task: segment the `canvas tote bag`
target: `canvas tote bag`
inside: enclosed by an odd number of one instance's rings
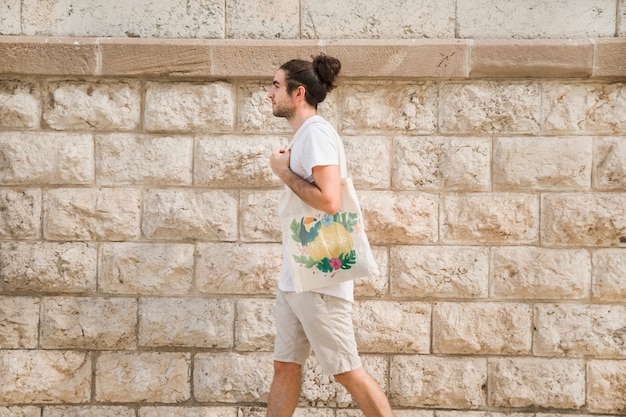
[[[341,208],[336,214],[331,215],[311,207],[302,200],[287,186],[280,195],[278,212],[281,222],[283,243],[286,249],[288,262],[293,281],[297,292],[313,290],[347,281],[378,274],[378,267],[373,257],[364,227],[361,210],[351,178],[341,178]]]

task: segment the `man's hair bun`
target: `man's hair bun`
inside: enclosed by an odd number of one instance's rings
[[[313,68],[318,77],[326,86],[326,91],[329,92],[335,88],[336,86],[334,82],[341,69],[341,62],[336,58],[328,56],[322,52],[321,54],[313,58]]]

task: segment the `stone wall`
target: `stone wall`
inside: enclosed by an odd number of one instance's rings
[[[288,59],[323,52],[339,57],[344,65],[340,84],[320,109],[343,136],[381,275],[357,281],[354,323],[365,366],[386,390],[398,417],[440,417],[510,415],[529,417],[626,415],[626,40],[621,26],[625,1],[554,1],[545,9],[491,1],[385,2],[385,8],[363,0],[342,6],[329,1],[269,2],[256,9],[242,3],[210,1],[171,6],[172,2],[144,1],[147,12],[92,2],[14,0],[1,5],[0,33],[22,36],[0,36],[0,417],[182,416],[262,417],[272,375],[273,307],[281,254],[275,202],[281,185],[267,165],[271,150],[288,142],[292,134],[285,120],[273,118],[266,94],[276,66]],[[360,417],[350,396],[332,379],[322,374],[313,356],[306,367],[297,416]],[[561,25],[553,25],[554,7],[567,5]]]

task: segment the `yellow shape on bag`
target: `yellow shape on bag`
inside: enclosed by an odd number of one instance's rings
[[[326,258],[331,259],[338,258],[340,254],[347,254],[354,248],[352,237],[342,224],[335,222],[328,226],[322,225],[316,238],[307,244],[309,256],[318,261]]]

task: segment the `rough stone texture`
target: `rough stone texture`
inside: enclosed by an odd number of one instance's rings
[[[194,173],[194,182],[196,186],[205,187],[217,187],[240,188],[245,187],[256,188],[275,187],[281,184],[280,180],[274,175],[268,163],[269,156],[273,150],[278,148],[282,145],[273,138],[248,136],[242,137],[222,136],[220,137],[196,137],[196,143]]]
[[[445,195],[442,199],[441,237],[444,242],[455,244],[469,244],[489,242],[503,244],[532,244],[537,242],[539,233],[539,204],[537,196],[530,194],[508,193],[470,193],[468,194],[453,194]]]
[[[391,181],[391,171],[392,161],[390,157],[392,145],[392,140],[383,136],[375,137],[345,136],[342,138],[346,154],[351,156],[347,162],[348,175],[352,178],[355,189],[389,189]]]
[[[98,255],[98,289],[106,293],[121,294],[153,294],[174,296],[186,294],[191,290],[192,284],[194,261],[194,246],[190,244],[158,244],[136,243],[104,243],[100,248]]]
[[[37,189],[11,190],[12,189],[0,189],[0,239],[33,239],[41,237],[41,191]]]
[[[0,15],[0,29],[1,27],[0,33],[6,35],[12,35],[19,34],[20,30],[21,12],[21,5],[20,0],[6,0],[2,6]]]
[[[600,249],[593,253],[592,293],[595,300],[604,301],[615,301],[620,302],[626,299],[626,282],[624,276],[626,269],[626,251],[619,249]]]
[[[184,189],[162,189],[158,190],[148,190],[145,197],[142,227],[143,234],[150,239],[171,239],[218,240],[231,241],[235,240],[237,233],[237,204],[235,192],[226,190],[198,191]]]
[[[588,381],[587,385],[589,412],[600,413],[623,414],[626,410],[626,364],[622,361],[609,361],[593,360],[587,365]]]
[[[129,407],[119,406],[95,406],[91,407],[71,406],[54,406],[52,407],[45,407],[43,416],[48,417],[135,417],[135,410]]]
[[[493,172],[494,186],[500,190],[578,190],[583,191],[590,189],[592,167],[593,143],[591,138],[567,137],[563,138],[545,137],[507,137],[496,139],[494,151],[494,163]],[[559,155],[558,160],[553,159],[555,154]]]
[[[227,2],[225,13],[228,24],[226,28],[226,38],[245,39],[255,39],[259,38],[270,39],[294,39],[300,36],[300,4],[289,0],[272,1],[265,0],[260,2]]]
[[[434,305],[433,312],[433,349],[435,353],[446,354],[463,354],[524,355],[530,353],[532,340],[532,310],[530,306],[523,304],[501,303],[460,303],[442,302]]]
[[[488,370],[489,368],[488,389],[490,394],[489,399],[489,405],[496,407],[535,407],[577,409],[581,408],[585,403],[585,368],[583,360],[567,359],[511,358],[495,358],[489,359]]]
[[[357,344],[361,352],[395,352],[400,351],[406,353],[428,353],[430,348],[430,333],[431,309],[429,305],[421,303],[404,302],[362,301],[355,305],[353,315]]]
[[[493,296],[511,299],[586,299],[590,296],[592,266],[590,254],[585,250],[569,250],[534,247],[501,247],[492,249],[491,290]]]
[[[141,115],[141,99],[139,89],[139,83],[135,81],[101,81],[89,83],[73,81],[49,82],[44,109],[43,118],[46,125],[55,130],[81,130],[85,131],[104,130],[131,130],[139,126]]]
[[[141,194],[139,190],[127,188],[103,188],[99,189],[85,188],[61,188],[48,190],[43,196],[44,216],[44,235],[47,239],[56,240],[109,240],[113,241],[134,240],[140,236],[140,220]]]
[[[541,233],[543,244],[556,245],[579,246],[626,246],[626,213],[623,209],[626,205],[626,194],[621,194],[543,194],[541,203],[542,211],[542,222]]]
[[[618,305],[595,305],[541,304],[535,306],[534,341],[533,350],[536,355],[545,356],[590,356],[598,358],[626,358],[626,307]]]
[[[439,128],[442,133],[455,134],[479,134],[500,133],[536,134],[540,131],[541,100],[540,85],[536,82],[525,81],[521,82],[509,81],[505,82],[483,81],[477,81],[472,83],[446,83],[441,86],[440,99]]]
[[[274,294],[276,289],[282,261],[281,248],[280,244],[248,244],[200,243],[197,249],[196,282],[197,289],[202,293],[213,294]]]
[[[407,83],[392,83],[385,81],[378,82],[346,84],[341,91],[343,98],[341,105],[344,111],[340,126],[341,132],[347,134],[382,134],[392,131],[404,131],[414,134],[429,134],[435,132],[437,128],[437,85],[431,82]]]
[[[36,129],[40,127],[41,111],[41,87],[36,83],[28,81],[12,80],[0,80],[0,102],[2,105],[0,108],[0,127],[4,128],[19,129]],[[2,17],[0,17],[0,28],[2,25]],[[6,6],[10,8],[11,4]]]
[[[95,397],[96,401],[104,403],[137,402],[176,403],[188,400],[191,394],[191,357],[190,353],[150,352],[114,352],[101,354],[97,359],[95,367]]]
[[[205,84],[195,83],[167,83],[149,82],[146,88],[145,107],[145,128],[149,131],[186,131],[203,130],[215,133],[230,132],[233,126],[235,118],[234,104],[236,92],[231,84],[224,82],[218,82]]]
[[[392,188],[402,190],[437,190],[442,189],[451,190],[484,191],[488,190],[490,185],[490,166],[491,140],[484,138],[410,137],[394,138],[393,171]]]
[[[626,130],[626,86],[622,83],[592,83],[548,82],[543,84],[543,99],[542,103],[543,125],[544,132],[552,134],[620,135]]]
[[[96,248],[94,244],[78,243],[63,243],[41,242],[34,243],[18,242],[0,243],[0,291],[13,292],[27,291],[38,292],[44,292],[81,293],[87,291],[94,291],[96,287]]]
[[[137,303],[135,299],[123,298],[92,298],[57,297],[44,299],[42,304],[41,331],[41,347],[49,349],[91,349],[96,350],[135,349],[137,345],[136,339],[137,327]]]
[[[4,407],[0,406],[0,417],[41,417],[41,410],[39,407],[31,406],[27,406],[21,407],[23,406]]]
[[[98,183],[102,185],[123,185],[146,184],[173,185],[192,185],[193,137],[157,137],[142,135],[120,134],[96,136],[96,160],[98,176]]]
[[[94,144],[91,135],[78,134],[44,133],[34,132],[12,133],[0,132],[0,159],[3,163],[0,169],[0,183],[8,185],[68,185],[89,184],[93,183],[95,170],[94,157]]]
[[[417,246],[397,246],[391,249],[391,292],[393,296],[402,297],[428,298],[432,297],[445,298],[482,298],[488,296],[489,264],[489,253],[486,248]]]
[[[64,36],[110,36],[184,38],[190,37],[205,38],[220,38],[224,36],[224,2],[209,0],[197,3],[173,3],[161,0],[143,0],[133,3],[103,3],[93,0],[89,0],[78,5],[69,0],[42,2],[35,0],[27,0],[23,2],[22,10],[23,34],[28,35],[52,34]]]
[[[448,0],[432,3],[412,2],[408,3],[398,0],[388,1],[384,3],[370,2],[363,0],[346,3],[339,3],[328,0],[315,1],[307,0],[302,3],[302,38],[323,39],[333,38],[337,39],[390,38],[394,39],[427,38],[454,38],[454,22],[455,6],[454,1]]]
[[[143,347],[187,347],[210,348],[228,348],[233,346],[233,336],[234,306],[232,301],[223,299],[179,298],[149,298],[140,300],[139,307],[139,345]],[[162,312],[167,312],[166,316]]]
[[[235,348],[239,351],[273,351],[275,332],[275,304],[274,300],[259,299],[239,299],[236,305],[235,332]]]
[[[281,242],[282,234],[279,226],[280,222],[277,214],[280,191],[272,190],[245,190],[240,193],[240,207],[241,215],[239,235],[240,233],[240,239],[246,242]]]
[[[438,207],[437,198],[435,194],[382,191],[378,192],[369,191],[358,194],[362,210],[369,241],[375,244],[395,243],[400,244],[431,243],[437,241],[437,211]]]
[[[475,358],[446,358],[418,355],[419,356],[409,355],[405,356],[394,356],[391,361],[390,384],[389,392],[392,403],[397,406],[405,406],[476,409],[486,405],[486,395],[484,388],[487,382],[487,363],[485,359]]]
[[[559,38],[586,37],[607,37],[614,36],[615,28],[615,1],[609,0],[558,0],[539,4],[520,2],[502,4],[496,0],[457,0],[458,36],[462,38]]]
[[[81,403],[89,400],[91,393],[91,357],[89,353],[70,351],[16,350],[0,351],[0,404],[27,404],[46,403],[50,404],[71,403]]]
[[[12,297],[0,296],[0,348],[5,349],[36,349],[38,342],[38,330],[40,303],[39,299],[30,297]],[[4,415],[0,410],[0,416]]]
[[[601,191],[621,191],[626,190],[626,136],[614,137],[596,138],[594,144],[594,165],[593,169],[594,189]]]
[[[237,407],[216,406],[212,407],[186,407],[162,406],[160,407],[140,407],[138,415],[140,417],[236,417],[241,415],[241,410]]]
[[[273,364],[272,353],[241,354],[237,353],[200,353],[195,355],[194,368],[194,397],[200,402],[215,402],[230,403],[267,401],[271,380],[267,376],[272,374]]]

